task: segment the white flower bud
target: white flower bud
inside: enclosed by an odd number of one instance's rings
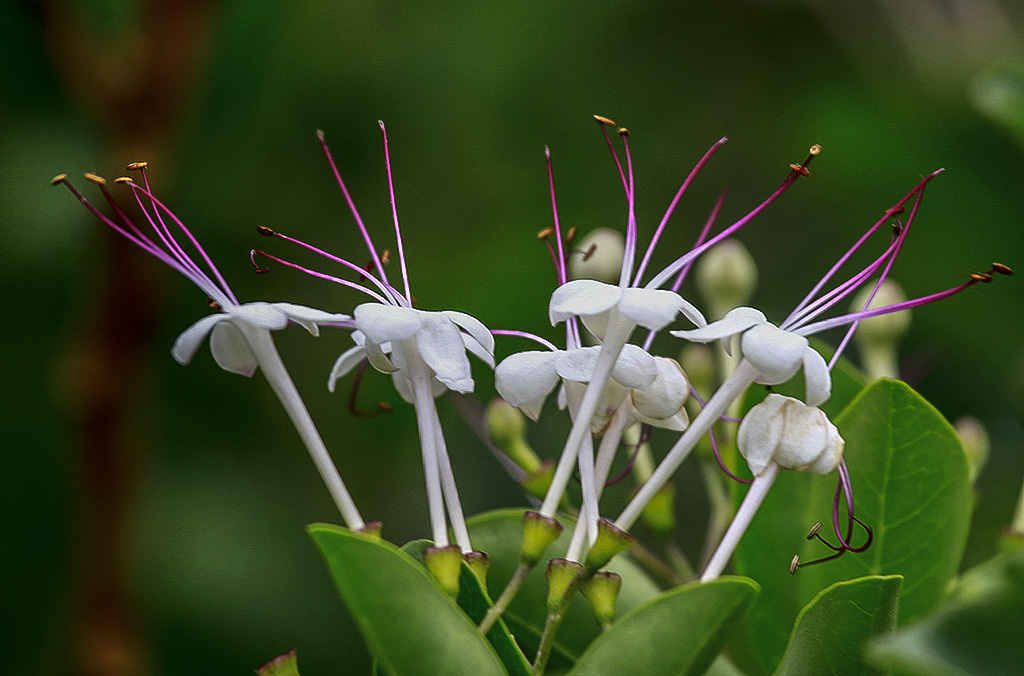
[[[746,459],[752,473],[756,476],[761,474],[772,461],[784,468],[820,474],[828,474],[836,468],[841,460],[845,444],[836,427],[819,408],[807,405],[796,399],[772,393],[748,412],[740,425],[737,436],[737,442],[740,452]]]
[[[613,284],[618,284],[625,249],[624,238],[619,231],[608,228],[597,228],[586,235],[577,247],[577,251],[569,259],[569,268],[572,279],[591,279]]]
[[[660,427],[680,431],[687,427],[689,421],[684,406],[690,390],[690,386],[686,376],[679,364],[671,358],[655,357],[658,373],[652,384],[648,388],[642,389],[634,388],[630,390],[631,402],[635,419]]]
[[[717,317],[721,317],[730,309],[746,304],[749,300],[756,286],[758,274],[755,262],[745,246],[737,240],[727,239],[711,249],[697,262],[695,272],[698,289],[708,301],[713,314]]]

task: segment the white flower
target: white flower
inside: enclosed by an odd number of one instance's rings
[[[705,343],[722,339],[727,352],[731,354],[736,336],[740,336],[739,343],[742,356],[754,366],[758,372],[757,383],[768,385],[780,384],[789,380],[803,366],[806,386],[806,403],[812,406],[819,405],[828,399],[831,391],[831,380],[827,364],[818,352],[811,347],[806,337],[795,332],[784,330],[768,322],[763,313],[753,308],[743,307],[731,310],[720,320],[693,330],[671,331],[672,335],[692,341]]]
[[[771,393],[763,401],[752,408],[743,419],[737,434],[737,445],[755,477],[762,474],[769,464],[773,462],[784,468],[824,475],[836,469],[843,456],[844,442],[836,427],[821,409],[807,405],[793,398]]]

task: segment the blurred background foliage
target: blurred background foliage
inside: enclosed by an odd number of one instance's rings
[[[685,250],[720,190],[729,190],[722,222],[743,214],[770,192],[813,142],[825,147],[806,179],[741,234],[761,268],[756,303],[779,320],[862,231],[926,172],[947,169],[928,189],[922,214],[894,274],[911,296],[948,288],[994,260],[1021,267],[1024,160],[1024,7],[994,0],[752,1],[701,3],[607,0],[582,3],[245,1],[13,0],[0,5],[0,287],[8,305],[2,407],[3,521],[4,670],[20,674],[241,674],[289,648],[298,648],[305,674],[368,673],[368,658],[302,526],[338,519],[292,429],[258,374],[251,382],[216,369],[205,347],[188,369],[175,365],[168,352],[176,335],[207,310],[197,290],[107,233],[64,191],[47,186],[54,173],[121,175],[126,162],[148,159],[157,192],[201,238],[242,299],[291,300],[343,312],[360,300],[352,292],[280,268],[256,278],[246,255],[253,246],[305,260],[294,251],[256,236],[255,225],[270,226],[360,262],[367,256],[316,143],[314,130],[325,129],[356,202],[383,245],[391,246],[389,209],[377,119],[386,120],[414,292],[422,308],[461,308],[495,328],[520,328],[558,339],[544,318],[554,274],[535,233],[551,223],[542,149],[552,147],[563,226],[624,226],[624,201],[592,114],[609,116],[632,131],[643,243],[695,160],[720,136],[731,138],[686,196],[656,258],[664,263]],[[979,479],[969,565],[993,554],[998,531],[1009,521],[1021,481],[1024,396],[1024,286],[1012,278],[917,311],[902,354],[905,377],[950,418],[975,414],[992,435],[992,458]],[[383,520],[388,538],[399,543],[427,532],[413,417],[384,377],[369,373],[358,396],[364,409],[380,399],[396,403],[391,414],[356,419],[346,410],[347,390],[329,396],[323,385],[334,358],[351,343],[343,331],[315,340],[295,329],[279,335],[279,345],[365,515]],[[524,504],[518,490],[448,406],[442,408],[467,511]],[[565,428],[550,423],[534,431],[535,446],[552,454]],[[694,540],[703,532],[700,506],[681,501]],[[478,370],[479,396],[493,396],[489,376]],[[502,340],[501,356],[525,346]]]

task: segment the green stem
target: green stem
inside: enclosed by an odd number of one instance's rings
[[[534,676],[543,676],[554,642],[554,638],[574,597],[575,592],[583,578],[582,570],[567,590],[562,601],[556,610],[548,613],[533,666]]]
[[[515,597],[533,566],[521,561],[502,593],[488,611],[478,627],[481,634],[486,635],[497,620],[504,612]]]

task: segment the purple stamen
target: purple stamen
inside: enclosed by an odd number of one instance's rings
[[[359,365],[354,376],[349,396],[348,407],[349,411],[356,417],[372,417],[384,412],[389,412],[392,410],[390,404],[382,401],[377,403],[377,409],[370,411],[364,411],[357,408],[356,400],[359,386],[366,370],[369,364],[368,360],[364,360]]]
[[[567,283],[568,279],[567,261],[563,249],[563,243],[557,206],[556,194],[553,175],[552,156],[549,148],[545,145],[545,152],[546,164],[549,181],[549,188],[553,217],[553,223],[555,238],[557,245],[557,255],[552,248],[552,255],[555,262],[556,272],[558,279],[558,286]],[[549,249],[552,246],[548,240],[548,242]]]
[[[390,286],[378,254],[373,244],[369,234],[345,184],[327,145],[323,131],[318,130],[317,135],[330,167],[348,205],[376,267],[380,271],[381,281]]]
[[[633,282],[634,286],[638,286],[653,254],[655,248],[669,220],[681,198],[698,173],[714,154],[719,149],[727,142],[728,138],[724,137],[718,141],[706,152],[681,185],[658,226],[646,250]],[[721,205],[721,197],[713,213],[716,214]],[[678,290],[676,286],[673,291]],[[711,227],[707,224],[706,228]],[[698,241],[698,245],[702,242]]]
[[[607,126],[614,126],[615,124],[612,120],[598,116],[594,116],[599,125],[616,165],[625,194],[628,197],[630,189],[623,168],[616,151],[613,143],[607,131]]]
[[[368,288],[353,282],[311,269],[299,265],[260,250],[253,249],[251,252],[251,258],[258,255],[290,268],[295,269],[311,276],[343,285],[366,294],[382,304],[390,304],[387,299]]]
[[[410,308],[413,304],[403,244],[398,217],[389,154],[388,142],[386,129],[383,121],[378,121],[382,131],[385,157],[386,171],[388,179],[389,192],[392,209],[400,265],[405,291],[405,297]],[[382,268],[381,275],[384,275]]]
[[[626,478],[632,470],[641,448],[644,443],[649,439],[651,432],[651,426],[643,423],[638,440],[635,444],[626,444],[627,447],[632,448],[632,452],[626,464],[620,473],[605,482],[604,486],[607,488],[620,482]]]
[[[635,209],[635,187],[633,165],[628,140],[628,130],[621,127],[618,131],[624,147],[628,177],[627,204],[628,204],[627,227],[625,240],[623,261],[620,273],[620,280],[619,285],[624,288],[628,286],[635,260],[638,236]]]

